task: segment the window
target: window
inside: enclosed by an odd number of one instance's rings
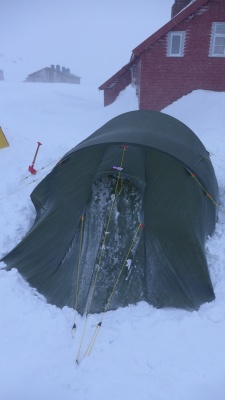
[[[185,32],[169,32],[168,37],[168,41],[167,56],[172,57],[183,57],[184,55],[184,48]]]
[[[225,23],[213,23],[212,25],[212,29],[211,42],[210,51],[209,55],[212,57],[225,57]]]

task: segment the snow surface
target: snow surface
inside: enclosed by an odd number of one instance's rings
[[[90,355],[85,357],[86,348],[100,319],[100,315],[90,315],[87,320],[83,344],[79,352],[80,343],[86,319],[74,314],[73,310],[66,307],[61,310],[51,305],[22,279],[16,269],[6,273],[2,262],[0,273],[0,399],[9,400],[75,400],[105,399],[110,400],[131,399],[150,400],[224,400],[225,396],[225,278],[224,274],[225,256],[224,238],[225,234],[225,93],[195,91],[166,108],[164,112],[179,119],[190,127],[198,136],[210,153],[217,177],[220,191],[219,217],[214,235],[207,240],[206,249],[209,266],[216,297],[215,301],[203,305],[198,312],[170,309],[157,310],[144,302],[115,311],[107,312]],[[110,107],[103,108],[102,95],[94,87],[82,85],[6,83],[2,82],[0,86],[0,123],[10,144],[8,148],[0,150],[1,187],[0,192],[0,258],[21,240],[33,223],[35,215],[29,196],[36,185],[65,153],[113,117],[124,112],[139,109],[133,88],[128,87]],[[31,176],[27,170],[32,161],[38,141],[42,142],[35,166],[38,171],[37,176]],[[77,330],[74,336],[71,329],[75,319]],[[75,363],[79,353],[80,364]]]

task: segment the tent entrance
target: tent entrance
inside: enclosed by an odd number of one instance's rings
[[[90,312],[101,312],[106,304],[112,291],[134,236],[134,233],[143,217],[143,194],[127,179],[121,178],[118,184],[118,188],[112,212],[111,209],[117,182],[117,178],[113,176],[104,176],[95,181],[92,187],[92,192],[86,207],[84,223],[83,243],[81,256],[79,285],[78,306],[78,310],[81,314],[87,311],[87,306],[91,303]],[[144,290],[142,282],[144,282],[144,263],[145,255],[143,234],[136,238],[120,278],[118,285],[110,303],[109,309],[115,309],[119,306],[125,306],[132,302],[132,304],[144,299]],[[110,222],[109,220],[110,210],[111,212]],[[96,277],[96,271],[98,271],[97,280]],[[106,231],[108,225],[108,233]]]

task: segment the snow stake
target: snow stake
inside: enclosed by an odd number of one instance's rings
[[[40,145],[43,145],[39,142],[37,142],[38,144],[35,154],[35,155],[32,163],[33,164],[28,167],[28,171],[32,174],[36,174],[37,171],[34,169],[34,166],[38,152]]]

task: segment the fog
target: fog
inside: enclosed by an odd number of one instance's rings
[[[70,68],[71,72],[81,77],[83,82],[96,84],[96,87],[100,85],[129,61],[133,49],[163,25],[170,20],[173,0],[141,0],[137,1],[131,0],[81,0],[19,0],[0,0],[1,19],[0,30],[1,43],[0,50],[0,69],[4,70],[5,81],[23,81],[29,74],[52,64],[57,64]]]

